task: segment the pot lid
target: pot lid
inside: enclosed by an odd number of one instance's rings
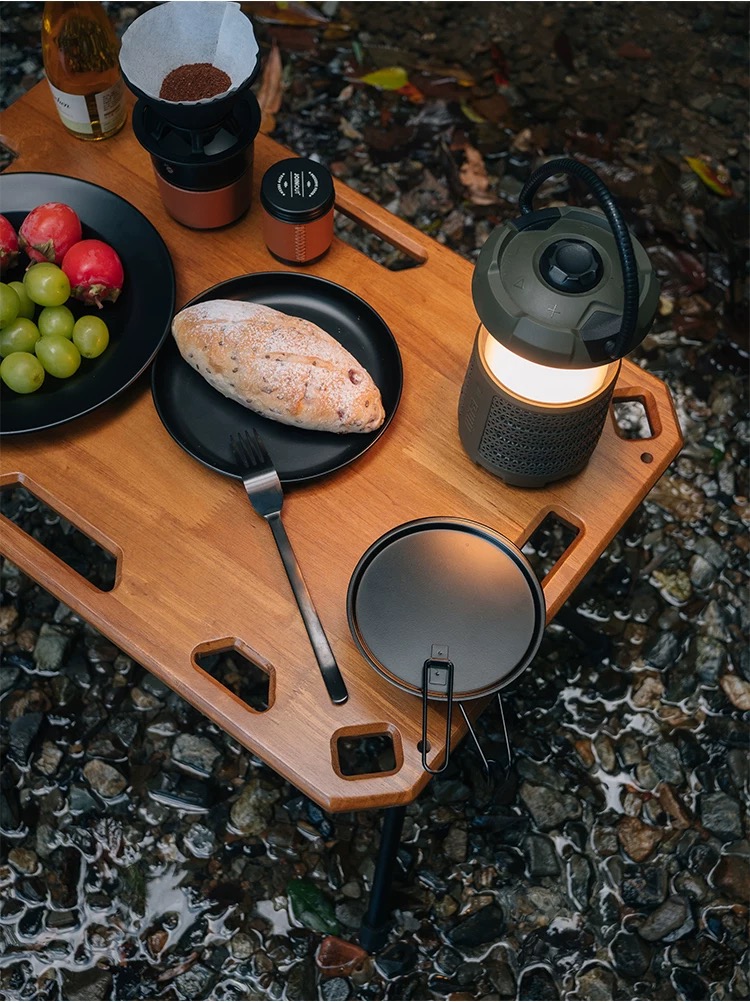
[[[524,671],[538,650],[545,624],[545,604],[542,590],[529,562],[509,539],[483,525],[466,520],[447,518],[427,518],[399,525],[374,542],[360,560],[352,576],[346,601],[352,636],[368,662],[388,680],[411,693],[422,694],[423,664],[434,659],[446,660],[453,664],[453,699],[470,699],[492,694]],[[436,688],[428,693],[430,698],[445,699],[447,693]],[[439,671],[430,676],[439,680]]]

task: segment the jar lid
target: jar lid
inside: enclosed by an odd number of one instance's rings
[[[288,223],[300,224],[312,221],[326,214],[334,204],[334,190],[332,177],[326,166],[307,158],[289,158],[274,164],[265,172],[261,186],[260,196],[262,207],[274,218]]]

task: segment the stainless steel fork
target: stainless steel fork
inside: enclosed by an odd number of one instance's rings
[[[319,666],[327,690],[332,702],[338,704],[345,702],[348,698],[347,690],[331,648],[313,603],[281,518],[283,491],[276,469],[257,432],[253,430],[252,436],[247,430],[230,436],[230,447],[241,471],[241,476],[247,495],[254,510],[266,520],[270,526]]]

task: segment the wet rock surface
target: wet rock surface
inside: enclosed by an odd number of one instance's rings
[[[267,65],[278,47],[280,73],[266,76],[270,133],[297,153],[318,156],[342,179],[470,260],[496,224],[517,214],[518,193],[529,172],[546,158],[570,153],[592,166],[608,183],[659,273],[663,291],[657,321],[632,359],[669,385],[686,440],[682,453],[621,530],[567,605],[575,615],[549,627],[535,663],[502,697],[516,759],[510,783],[486,782],[469,743],[407,812],[390,941],[372,960],[356,944],[371,881],[380,820],[375,813],[328,816],[6,560],[2,565],[0,622],[3,768],[0,774],[0,997],[105,999],[748,998],[747,932],[750,861],[747,820],[750,683],[748,648],[747,165],[746,4],[365,4],[249,5]],[[21,490],[3,492],[3,512],[103,587],[111,586],[112,566],[53,513]],[[39,79],[39,4],[1,4],[4,105]],[[339,233],[390,268],[408,265],[397,251],[339,221]],[[478,724],[487,757],[503,762],[500,715],[491,707]],[[565,179],[540,191],[539,205],[587,198]],[[538,538],[528,557],[544,568],[560,541]],[[148,4],[109,4],[120,30]],[[594,651],[581,624],[609,642],[605,653]]]

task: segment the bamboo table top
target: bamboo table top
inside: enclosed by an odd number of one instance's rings
[[[267,524],[253,513],[240,484],[203,466],[182,451],[163,427],[153,405],[148,372],[119,397],[89,414],[53,429],[2,438],[0,486],[22,485],[118,558],[115,587],[101,592],[5,517],[0,521],[3,554],[320,805],[332,811],[391,806],[411,802],[430,778],[421,765],[421,701],[387,683],[365,661],[350,636],[346,610],[347,585],[360,556],[380,535],[403,522],[433,516],[471,519],[498,531],[520,547],[550,513],[579,530],[576,539],[542,582],[550,621],[680,450],[681,436],[669,392],[662,382],[624,361],[614,397],[644,402],[653,434],[647,441],[621,438],[612,414],[588,468],[579,476],[538,491],[510,488],[469,460],[458,440],[457,405],[478,322],[471,299],[471,264],[338,182],[336,209],[419,261],[419,267],[393,273],[337,238],[326,258],[304,270],[342,285],[367,301],[387,323],[399,344],[404,370],[403,394],[394,419],[378,443],[348,467],[318,481],[286,490],[284,521],[350,694],[347,703],[335,707],[329,700]],[[19,154],[8,170],[59,173],[96,183],[123,196],[156,226],[170,251],[176,272],[177,308],[213,284],[251,272],[289,270],[270,257],[261,238],[258,188],[265,169],[290,153],[263,135],[256,139],[252,205],[249,214],[232,226],[200,234],[169,218],[157,194],[149,155],[137,144],[129,124],[113,139],[89,144],[68,136],[60,124],[47,87],[43,82],[2,114],[3,141]],[[270,675],[270,707],[254,710],[197,664],[202,652],[239,650]],[[342,771],[337,749],[342,737],[390,734],[396,766],[385,773],[349,777]],[[441,706],[429,714],[430,763],[439,764],[445,752]],[[454,714],[451,744],[459,743],[467,728],[460,714]]]

